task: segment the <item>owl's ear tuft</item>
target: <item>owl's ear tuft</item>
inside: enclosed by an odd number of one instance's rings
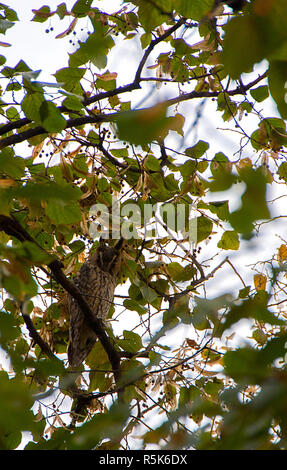
[[[115,246],[116,251],[117,250],[120,250],[122,247],[124,242],[124,238],[122,236],[117,242]]]

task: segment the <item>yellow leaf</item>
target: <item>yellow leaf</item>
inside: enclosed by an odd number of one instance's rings
[[[106,72],[103,74],[96,74],[97,77],[104,81],[109,81],[113,80],[117,78],[117,74],[116,72],[110,73],[111,72]]]
[[[37,157],[38,157],[41,152],[44,145],[44,141],[45,143],[44,139],[41,143],[35,146],[34,146],[32,154],[32,158],[33,160]]]
[[[255,288],[257,292],[263,290],[265,290],[266,286],[267,279],[266,276],[265,276],[261,274],[258,274],[254,275],[254,282]]]
[[[284,262],[287,258],[287,245],[283,244],[282,244],[278,250],[278,262],[280,263]]]
[[[241,159],[237,165],[236,166],[236,167],[238,174],[247,167],[251,168],[252,166],[252,162],[250,158],[246,157],[246,158]]]

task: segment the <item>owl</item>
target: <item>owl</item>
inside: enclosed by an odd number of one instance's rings
[[[118,276],[121,268],[123,239],[120,239],[115,246],[109,246],[101,239],[95,253],[89,256],[73,280],[92,311],[95,318],[101,320],[104,324],[111,305],[113,304],[114,291],[117,284]],[[68,295],[68,306],[70,317],[69,344],[68,349],[68,358],[69,364],[73,367],[77,367],[81,365],[91,351],[97,339],[96,335],[87,323],[81,310],[76,301],[72,296]]]

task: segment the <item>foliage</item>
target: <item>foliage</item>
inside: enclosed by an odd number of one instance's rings
[[[26,449],[120,449],[132,447],[170,449],[287,449],[286,394],[286,279],[287,239],[275,240],[270,259],[258,262],[248,254],[249,268],[242,274],[239,258],[231,259],[234,250],[243,256],[250,245],[257,246],[264,224],[275,224],[275,207],[286,193],[287,171],[286,152],[287,134],[284,120],[287,116],[286,84],[287,58],[286,2],[257,0],[242,2],[166,0],[134,0],[109,14],[94,6],[92,0],[79,0],[69,5],[63,2],[53,9],[46,5],[34,10],[32,21],[41,24],[45,35],[54,21],[60,28],[69,21],[69,27],[55,32],[60,43],[82,32],[63,68],[54,71],[55,82],[43,82],[24,59],[13,66],[9,61],[9,42],[0,41],[4,53],[0,57],[2,81],[0,105],[2,120],[0,128],[0,281],[3,295],[0,316],[0,344],[6,365],[0,373],[0,448],[13,450],[20,445],[23,431],[30,431]],[[67,290],[72,294],[85,312],[85,300],[73,290],[72,279],[89,251],[98,247],[97,231],[90,231],[102,214],[91,211],[96,203],[111,211],[116,196],[122,204],[119,225],[126,227],[127,246],[109,326],[93,325],[99,339],[81,371],[70,371],[66,355],[69,333]],[[219,128],[227,125],[235,137],[232,153],[225,152],[220,136],[216,142],[200,130],[205,105],[216,117]],[[120,60],[126,46],[136,43],[141,49],[132,80],[123,84],[121,69],[111,70],[110,55]],[[4,35],[19,22],[17,12],[0,3],[0,33]],[[151,205],[160,207],[161,215],[151,214],[151,221],[160,224],[164,234],[144,233],[144,212]],[[130,232],[130,203],[136,203],[140,211],[136,232]],[[168,213],[167,207],[177,210],[184,207],[182,232]],[[249,328],[244,341],[239,343],[236,334],[244,324]],[[273,98],[279,113],[265,114]],[[209,285],[217,294],[209,295]]]

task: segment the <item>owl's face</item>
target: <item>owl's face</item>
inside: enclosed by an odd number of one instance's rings
[[[100,244],[96,251],[95,258],[95,262],[99,268],[114,275],[118,275],[120,269],[121,263],[121,250],[123,243],[123,239],[120,239],[115,246],[110,246],[106,245],[104,241],[100,239]]]

